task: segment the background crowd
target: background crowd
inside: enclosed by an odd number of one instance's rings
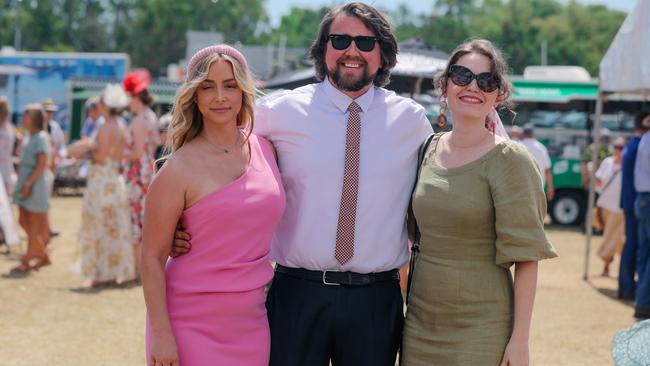
[[[49,99],[24,107],[22,126],[19,133],[10,120],[11,113],[6,97],[0,97],[0,162],[4,192],[0,191],[0,214],[4,243],[10,247],[19,244],[16,220],[9,205],[11,201],[19,207],[17,221],[27,236],[27,252],[21,257],[20,264],[6,273],[4,277],[23,277],[43,266],[51,264],[48,251],[52,249],[51,242],[58,233],[50,226],[48,215],[57,166],[73,158],[77,176],[85,180],[84,203],[81,215],[81,228],[78,234],[78,258],[72,269],[79,272],[88,288],[135,282],[139,282],[138,259],[142,235],[143,202],[154,171],[155,156],[162,156],[162,136],[167,126],[159,126],[157,115],[149,108],[155,98],[146,90],[152,79],[147,71],[139,70],[126,75],[121,86],[109,85],[100,96],[88,99],[86,103],[86,117],[80,139],[67,146],[59,123],[52,118],[58,107]]]
[[[583,184],[586,188],[590,176],[594,177],[597,196],[592,216],[591,231],[604,236],[601,245],[597,252],[603,263],[602,276],[610,276],[610,264],[620,255],[618,298],[627,301],[635,301],[635,317],[642,319],[650,318],[650,293],[648,288],[649,276],[645,269],[649,260],[648,249],[650,245],[648,233],[647,193],[650,188],[650,168],[647,157],[650,152],[650,117],[648,111],[641,111],[635,116],[634,129],[634,136],[627,141],[621,137],[612,140],[610,131],[604,128],[600,134],[600,139],[589,146],[582,158]],[[553,198],[553,184],[551,170],[551,163],[547,149],[533,137],[533,125],[527,125],[522,128],[515,126],[511,129],[512,137],[524,145],[535,159],[545,181],[548,200]],[[596,166],[592,167],[592,155],[595,150],[597,155]]]

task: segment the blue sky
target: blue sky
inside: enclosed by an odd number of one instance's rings
[[[317,8],[321,6],[329,6],[341,4],[343,1],[323,0],[267,0],[266,4],[269,15],[271,18],[271,24],[274,26],[278,24],[282,15],[287,14],[292,6],[307,7]],[[414,0],[410,1],[402,0],[371,0],[367,2],[386,9],[396,9],[399,3],[406,3],[414,13],[429,13],[435,0]],[[622,10],[629,12],[634,6],[637,0],[578,0],[586,4],[604,4],[611,8]]]

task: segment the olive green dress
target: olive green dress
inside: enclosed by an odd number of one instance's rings
[[[509,268],[514,262],[539,260],[557,256],[544,231],[543,219],[546,212],[546,202],[539,170],[524,146],[509,140],[503,141],[477,160],[456,168],[445,168],[435,163],[434,155],[441,133],[433,138],[425,155],[413,198],[414,214],[421,232],[420,253],[417,259],[406,317],[401,357],[403,366],[426,365],[457,365],[488,366],[499,365],[512,330],[514,314],[513,280]]]

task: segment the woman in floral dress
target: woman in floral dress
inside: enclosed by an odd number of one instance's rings
[[[136,274],[139,278],[139,265],[142,240],[142,231],[144,215],[144,203],[146,194],[154,173],[154,154],[159,141],[156,116],[149,106],[155,101],[147,89],[152,78],[146,70],[139,70],[126,75],[123,84],[124,89],[130,98],[129,107],[133,115],[130,127],[130,144],[125,159],[127,163],[126,170],[127,187],[131,212],[132,239],[136,269]]]
[[[105,117],[105,122],[99,129],[95,137],[91,139],[85,139],[70,147],[70,155],[78,157],[89,151],[91,164],[88,173],[82,208],[82,222],[79,234],[79,247],[81,272],[89,287],[102,287],[116,282],[120,283],[134,279],[135,273],[128,199],[125,181],[120,172],[120,166],[128,139],[128,132],[116,121],[116,116],[127,106],[128,98],[119,85],[108,85],[103,93],[99,106],[100,113]]]

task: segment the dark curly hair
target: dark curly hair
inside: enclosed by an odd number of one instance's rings
[[[325,55],[329,33],[331,25],[335,18],[341,14],[357,17],[380,39],[379,43],[381,52],[381,66],[378,70],[374,81],[374,85],[380,87],[387,85],[390,81],[390,70],[396,65],[398,49],[397,41],[394,35],[391,27],[386,17],[373,7],[369,5],[357,2],[351,2],[332,9],[324,16],[320,24],[318,35],[311,45],[309,55],[314,64],[317,80],[322,81],[328,73],[328,71],[325,60]]]

